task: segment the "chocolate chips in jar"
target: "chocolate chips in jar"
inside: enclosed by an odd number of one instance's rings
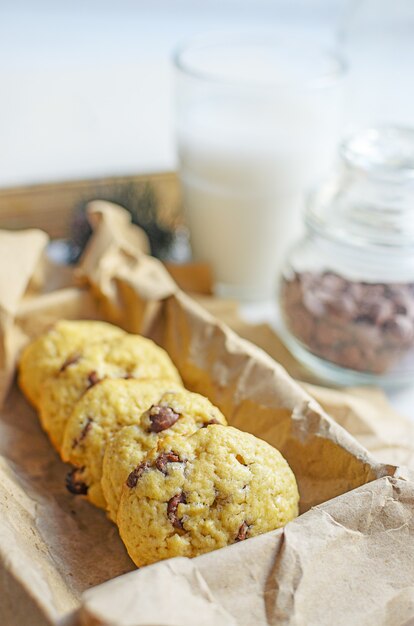
[[[414,283],[405,284],[355,281],[349,280],[333,272],[296,272],[281,282],[281,305],[283,318],[288,331],[305,347],[315,355],[342,367],[361,372],[376,374],[383,374],[389,371],[414,348]]]
[[[413,384],[414,366],[414,130],[400,127],[382,126],[363,129],[344,140],[339,149],[339,159],[330,175],[309,193],[306,204],[303,235],[290,249],[284,264],[279,297],[286,342],[298,359],[325,379],[338,384],[378,384],[390,387]]]

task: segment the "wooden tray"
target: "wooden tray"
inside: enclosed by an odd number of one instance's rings
[[[133,183],[140,184],[149,183],[155,191],[158,201],[161,219],[167,223],[175,222],[181,213],[181,204],[178,180],[175,173],[159,173],[152,174],[74,181],[7,188],[0,189],[0,229],[10,229],[39,228],[45,231],[53,238],[64,238],[68,236],[73,210],[86,200],[105,198],[109,191],[116,187]]]

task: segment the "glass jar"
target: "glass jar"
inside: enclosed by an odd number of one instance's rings
[[[305,217],[307,233],[291,250],[283,271],[279,293],[283,336],[287,344],[296,357],[322,377],[338,384],[378,384],[392,386],[412,382],[414,373],[414,129],[385,126],[362,131],[345,142],[340,149],[341,165],[338,174],[310,198]]]

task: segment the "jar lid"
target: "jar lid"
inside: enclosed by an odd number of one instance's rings
[[[343,143],[340,149],[342,164],[341,172],[310,197],[307,209],[306,221],[309,227],[329,237],[354,246],[390,247],[397,248],[414,246],[414,129],[390,126],[366,129],[352,136]]]

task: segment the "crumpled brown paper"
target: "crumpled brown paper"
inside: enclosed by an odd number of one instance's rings
[[[4,391],[8,388],[15,365],[16,350],[19,346],[19,334],[14,323],[22,298],[28,288],[36,266],[47,242],[47,235],[40,231],[30,230],[22,232],[3,232],[1,238],[2,263],[0,265],[0,393],[0,403],[4,396]]]
[[[81,624],[89,625],[145,626],[152,623],[167,626],[192,624],[252,626],[258,624],[275,624],[282,626],[383,626],[411,624],[414,609],[413,563],[412,558],[414,547],[413,484],[391,478],[383,478],[311,510],[283,529],[266,534],[239,545],[226,548],[219,555],[211,553],[192,560],[174,559],[126,575],[123,581],[111,582],[84,594]],[[155,608],[162,600],[162,613]],[[199,611],[203,617],[202,621],[198,619]],[[216,614],[218,606],[223,613]]]
[[[221,300],[196,294],[195,297],[200,304],[210,312],[223,321],[241,336],[261,347],[285,368],[291,376],[305,382],[301,383],[306,390],[330,415],[379,460],[396,465],[403,465],[414,469],[414,424],[397,413],[390,404],[384,392],[378,388],[370,387],[345,388],[340,390],[320,386],[316,377],[299,363],[287,349],[271,327],[267,323],[255,324],[246,323],[239,315],[237,304],[232,301]]]
[[[4,397],[22,344],[59,318],[103,318],[153,338],[168,350],[188,387],[205,394],[225,412],[230,423],[261,437],[281,450],[297,476],[301,497],[301,511],[306,513],[283,529],[192,560],[181,559],[157,564],[125,577],[115,578],[133,568],[112,524],[88,503],[64,492],[64,468],[41,431],[36,417],[15,386],[8,396],[0,418],[0,580],[5,593],[0,594],[0,622],[9,625],[82,624],[169,624],[295,624],[344,623],[342,612],[360,590],[379,606],[376,615],[385,615],[392,609],[398,625],[414,613],[410,600],[412,587],[405,550],[412,548],[412,515],[414,502],[409,473],[375,459],[355,439],[324,412],[320,405],[262,350],[245,341],[179,290],[162,265],[141,252],[142,238],[136,228],[128,225],[120,209],[106,203],[94,203],[90,212],[95,234],[79,266],[74,271],[50,266],[39,257],[46,240],[28,237],[25,243],[25,280],[14,276],[15,248],[8,248],[11,269],[4,279],[21,285],[11,300],[6,286],[0,289],[0,308],[8,313],[2,326],[1,391]],[[361,618],[357,623],[368,624],[372,606],[355,602],[354,614]],[[0,249],[7,238],[11,233],[0,233]],[[387,567],[379,567],[383,554]],[[315,608],[308,604],[314,596]]]

